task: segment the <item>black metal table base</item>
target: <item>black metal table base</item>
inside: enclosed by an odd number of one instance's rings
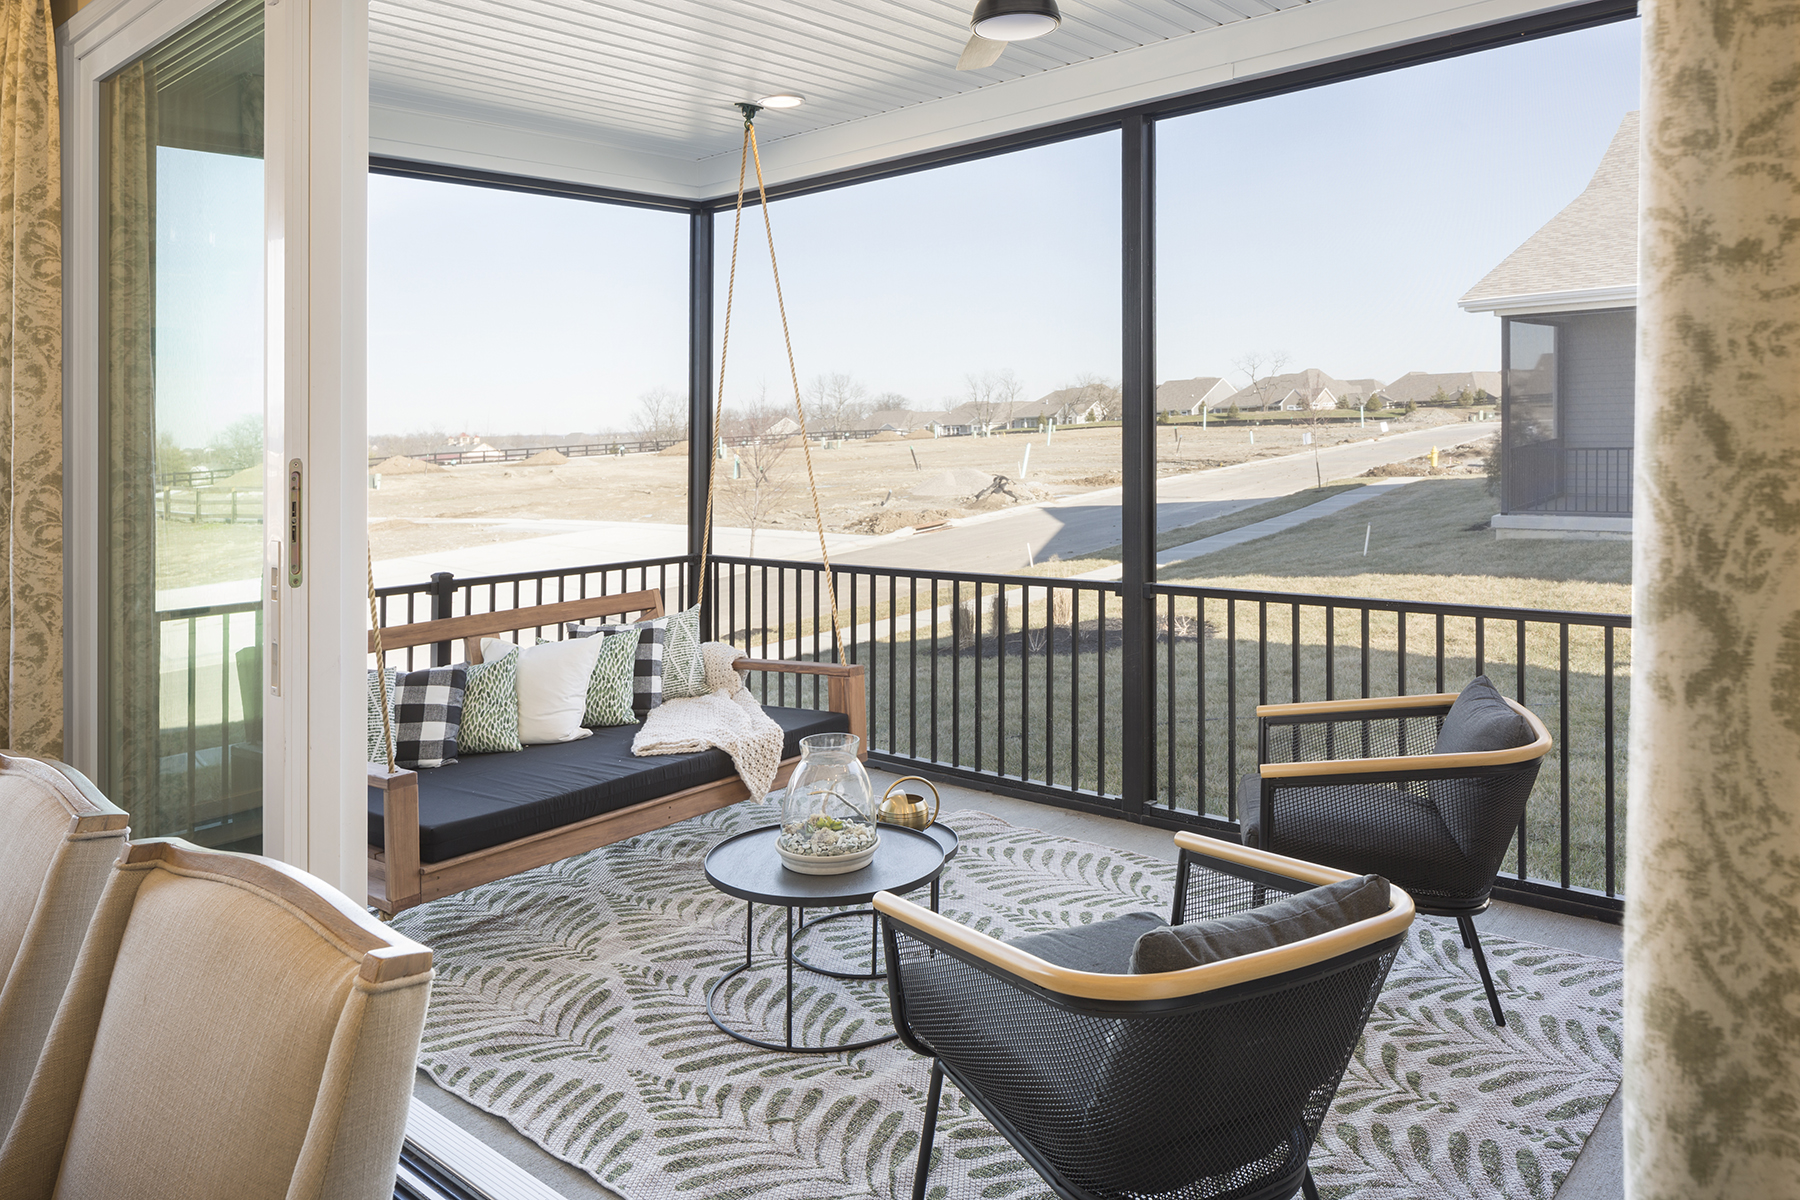
[[[744,1044],[784,1052],[822,1054],[859,1050],[897,1039],[897,1033],[824,1045],[797,1043],[794,1028],[794,973],[796,967],[813,975],[845,981],[872,982],[882,980],[879,917],[872,907],[858,907],[806,920],[806,907],[837,908],[846,905],[866,905],[883,890],[904,896],[929,885],[931,911],[938,911],[941,873],[960,843],[953,829],[935,824],[922,831],[903,827],[888,827],[890,839],[872,863],[853,872],[829,878],[796,874],[783,867],[774,849],[780,826],[773,825],[736,834],[715,846],[706,857],[706,877],[718,890],[746,901],[744,960],[709,987],[706,996],[707,1016],[720,1031]],[[785,973],[785,1023],[779,1039],[757,1036],[728,1024],[720,1014],[722,989],[745,972],[779,965]],[[797,951],[797,944],[805,933],[828,923],[866,917],[871,921],[868,971],[842,970],[806,961]],[[755,961],[755,904],[775,904],[785,909],[785,942],[780,959]],[[839,1035],[852,1036],[863,1024],[856,1020]]]
[[[876,980],[884,977],[886,972],[874,970],[875,958],[871,955],[871,971],[867,973],[848,973],[818,968],[797,959],[793,944],[799,934],[824,922],[848,917],[875,916],[872,908],[831,914],[795,928],[795,909],[786,907],[786,944],[782,964],[786,971],[784,1041],[773,1041],[757,1038],[726,1024],[719,1014],[716,999],[720,991],[734,978],[759,966],[773,966],[775,962],[755,963],[753,957],[754,935],[754,903],[746,902],[745,962],[729,971],[710,988],[707,995],[707,1014],[718,1029],[738,1041],[761,1048],[786,1052],[820,1054],[861,1050],[894,1040],[899,1036],[897,1032],[855,1041],[815,1046],[795,1043],[793,1025],[793,992],[795,967],[820,975],[849,980]]]

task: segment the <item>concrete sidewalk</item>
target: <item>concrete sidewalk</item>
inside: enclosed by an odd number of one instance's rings
[[[1326,500],[1232,530],[1159,551],[1155,562],[1159,569],[1179,562],[1239,546],[1320,518],[1334,515],[1364,501],[1388,494],[1397,488],[1416,481],[1417,477],[1398,477],[1379,480],[1341,493]],[[1116,580],[1121,577],[1122,565],[1115,565],[1071,577],[1077,579]]]

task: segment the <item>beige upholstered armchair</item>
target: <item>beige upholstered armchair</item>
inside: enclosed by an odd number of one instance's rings
[[[0,1139],[11,1125],[71,973],[100,895],[128,834],[126,813],[106,800],[83,775],[62,764],[0,753],[0,970]]]
[[[53,1196],[130,1196],[140,1200],[381,1200],[392,1196],[431,976],[431,951],[379,925],[341,892],[305,873],[268,859],[208,850],[171,838],[133,844],[109,878],[63,1002],[0,1155],[0,1172],[9,1200],[49,1200]]]

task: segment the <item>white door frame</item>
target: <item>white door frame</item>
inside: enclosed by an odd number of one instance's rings
[[[367,887],[363,669],[366,633],[366,371],[367,15],[362,0],[265,0],[265,162],[267,301],[267,427],[265,478],[266,534],[282,537],[289,459],[301,460],[304,480],[301,583],[290,587],[287,556],[274,563],[278,587],[265,589],[264,852],[315,873],[360,900]],[[92,772],[100,761],[100,560],[104,548],[99,459],[100,81],[218,5],[221,0],[95,0],[57,31],[64,153],[66,753],[76,767]]]

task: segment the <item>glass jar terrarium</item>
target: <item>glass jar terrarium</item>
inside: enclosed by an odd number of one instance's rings
[[[776,846],[786,868],[808,874],[838,874],[860,869],[873,859],[879,839],[872,786],[858,755],[860,740],[855,734],[816,734],[800,740],[801,758],[790,779],[782,804],[781,830]]]

